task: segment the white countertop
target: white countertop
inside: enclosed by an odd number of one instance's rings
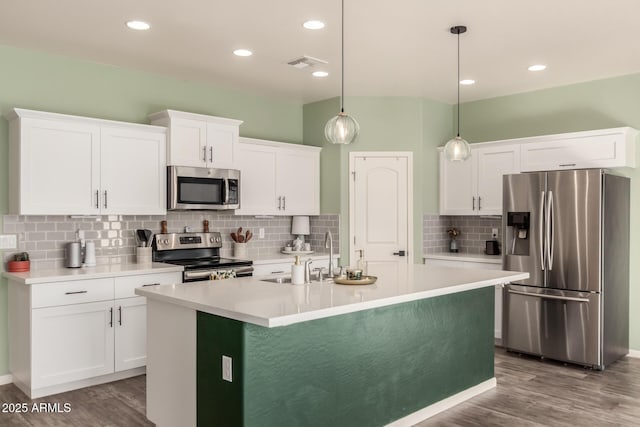
[[[293,263],[294,257],[298,254],[292,254],[274,253],[276,254],[271,254],[252,257],[252,260],[255,265],[272,264],[287,262]],[[301,260],[312,259],[312,260],[329,259],[329,253],[320,253],[316,252],[312,254],[303,254],[299,255]],[[333,255],[334,259],[339,258],[341,255],[334,253]]]
[[[444,260],[461,261],[468,262],[487,263],[502,264],[502,255],[492,255],[469,253],[456,253],[446,252],[444,253],[440,253],[424,254],[422,259],[437,259]]]
[[[75,280],[83,280],[110,277],[127,276],[145,274],[173,272],[182,272],[184,267],[168,264],[155,262],[151,264],[122,264],[100,265],[93,267],[69,268],[59,268],[16,273],[10,272],[3,272],[2,275],[11,280],[28,285],[32,284],[56,282]]]
[[[379,277],[374,285],[349,286],[315,282],[309,285],[294,285],[265,282],[257,278],[247,277],[218,281],[197,282],[186,284],[162,285],[151,288],[137,288],[135,292],[150,299],[178,305],[200,311],[266,327],[284,326],[301,322],[401,303],[490,286],[528,278],[528,273],[476,269],[430,268],[420,264],[377,266],[370,268],[369,274]]]

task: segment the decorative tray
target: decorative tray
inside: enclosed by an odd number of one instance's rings
[[[287,251],[281,250],[282,255],[283,254],[290,255],[300,255],[313,254],[314,252],[313,250],[309,251]]]
[[[363,276],[362,279],[357,280],[355,279],[338,278],[334,278],[334,283],[344,285],[366,285],[373,284],[376,282],[377,278],[376,276]]]

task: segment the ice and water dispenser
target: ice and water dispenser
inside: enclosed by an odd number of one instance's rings
[[[507,212],[506,243],[509,243],[507,247],[507,255],[518,255],[529,256],[529,240],[530,216],[530,212]]]

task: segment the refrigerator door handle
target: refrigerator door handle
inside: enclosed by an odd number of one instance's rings
[[[545,193],[543,190],[541,193],[540,199],[539,226],[539,234],[540,250],[540,254],[541,270],[545,271],[545,259],[544,255],[545,245],[546,240],[543,240],[544,213],[544,209]],[[515,243],[515,238],[514,241]]]
[[[508,290],[509,293],[514,294],[528,296],[533,297],[537,297],[545,299],[550,299],[567,301],[578,302],[583,302],[588,303],[589,299],[585,298],[567,297],[551,295],[538,294],[534,293],[523,292],[511,290]]]
[[[554,233],[553,224],[553,218],[554,214],[553,207],[553,192],[549,191],[547,207],[548,212],[547,213],[547,251],[548,267],[551,272],[553,267],[554,249],[554,241],[553,237]]]

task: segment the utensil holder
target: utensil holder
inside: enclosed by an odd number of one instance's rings
[[[247,245],[246,243],[234,242],[233,253],[235,258],[246,258],[247,256]]]
[[[137,247],[136,250],[136,260],[138,264],[151,264],[152,262],[152,248],[150,247]]]

